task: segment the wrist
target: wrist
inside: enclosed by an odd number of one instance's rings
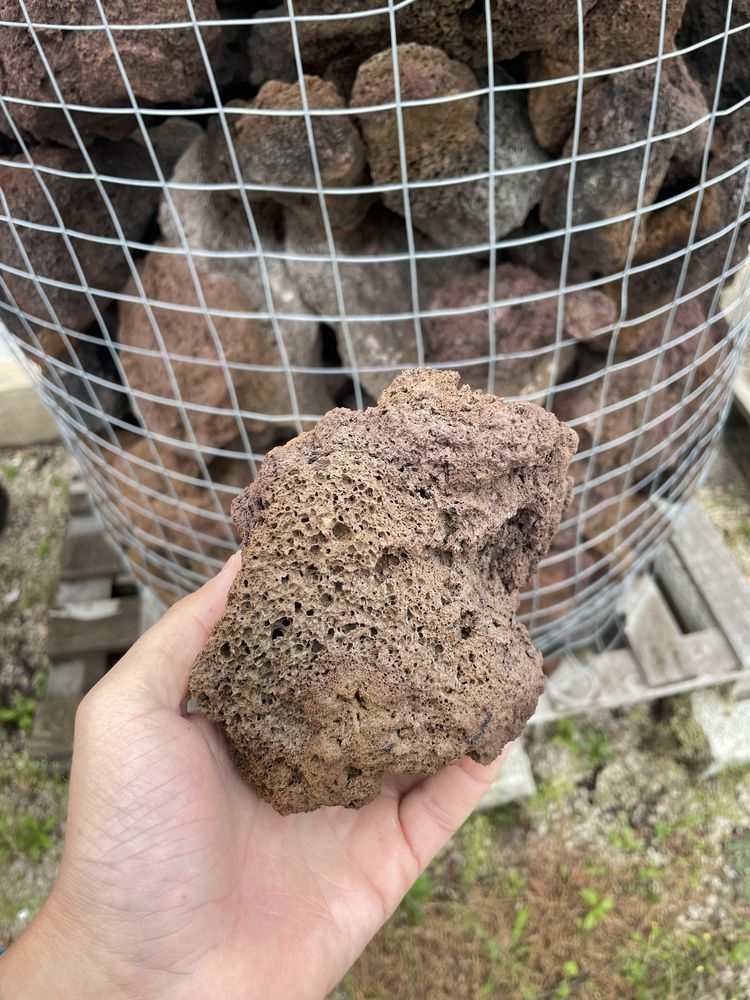
[[[92,940],[88,940],[73,918],[60,910],[55,899],[51,897],[37,917],[22,935],[0,958],[0,1000],[99,1000],[103,997],[113,1000],[127,1000],[144,994],[136,987],[135,977],[123,962],[112,956],[107,959],[98,952]]]

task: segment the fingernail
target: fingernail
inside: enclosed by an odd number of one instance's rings
[[[236,572],[241,564],[242,553],[241,548],[231,556],[226,562],[218,575],[221,576],[230,572]]]

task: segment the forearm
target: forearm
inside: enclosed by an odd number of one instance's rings
[[[116,960],[107,965],[86,942],[80,940],[73,927],[68,928],[56,917],[54,903],[48,903],[26,932],[0,958],[0,1000],[96,1000],[106,996],[110,1000],[123,1000],[139,995],[130,989],[129,972]]]

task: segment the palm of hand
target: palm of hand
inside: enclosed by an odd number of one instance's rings
[[[115,962],[142,970],[142,996],[247,998],[315,1000],[331,989],[393,910],[424,865],[470,811],[498,769],[463,761],[427,779],[389,777],[377,799],[359,811],[331,808],[283,818],[254,794],[235,772],[221,735],[203,718],[180,714],[190,663],[222,607],[229,581],[219,577],[170,613],[103,682],[84,707],[77,731],[67,841],[57,896],[67,911],[74,907],[91,936]],[[154,684],[155,663],[165,663]]]

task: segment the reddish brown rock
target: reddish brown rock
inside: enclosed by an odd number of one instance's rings
[[[584,72],[595,72],[654,58],[658,54],[663,0],[598,0],[584,17]],[[573,128],[577,95],[577,83],[552,83],[549,87],[532,87],[528,93],[529,114],[536,137],[542,147],[555,153],[559,151]],[[579,36],[577,19],[573,18],[567,30],[552,37],[549,45],[532,54],[529,61],[529,76],[532,81],[537,82],[578,75],[579,69]],[[667,0],[663,52],[669,52],[675,49],[675,36],[681,22],[686,0]],[[595,86],[598,78],[594,77],[584,81],[585,91]]]
[[[637,208],[644,161],[644,145],[619,152],[608,152],[633,143],[645,143],[649,135],[655,74],[653,66],[614,75],[593,87],[584,98],[578,154],[600,152],[605,155],[577,161],[573,197],[572,223],[577,226],[599,223],[596,227],[575,233],[571,240],[571,255],[583,266],[590,266],[605,274],[620,269],[626,262],[630,248],[633,219],[609,223],[608,219],[632,212]],[[667,177],[676,154],[687,156],[684,145],[672,138],[651,143],[641,205],[645,207],[654,202]],[[570,168],[565,166],[551,171],[540,209],[540,220],[550,229],[564,229],[566,225]],[[654,136],[663,135],[675,126],[675,109],[681,99],[680,91],[674,89],[665,73],[654,115]],[[637,255],[645,242],[648,219],[645,215],[640,221],[634,249]],[[563,149],[564,156],[572,155],[572,136]]]
[[[376,796],[384,773],[432,772],[463,754],[487,763],[524,727],[542,689],[541,658],[515,618],[516,592],[550,544],[567,492],[567,466],[575,446],[574,434],[534,404],[509,404],[459,386],[457,374],[419,370],[403,373],[381,397],[378,406],[363,413],[334,410],[312,432],[269,454],[257,482],[233,505],[233,515],[243,542],[243,564],[230,592],[227,608],[193,667],[189,686],[203,711],[222,726],[237,766],[256,791],[282,813],[311,810],[323,805],[361,806]]]
[[[231,134],[244,182],[249,185],[260,184],[313,188],[310,194],[279,191],[270,192],[247,190],[251,199],[270,199],[287,206],[298,215],[312,231],[324,232],[324,228],[305,119],[302,115],[290,116],[284,112],[303,108],[299,83],[288,84],[272,81],[263,86],[249,109],[278,111],[279,115],[260,115],[233,113],[231,121]],[[365,149],[352,116],[344,115],[312,116],[312,129],[322,185],[327,188],[360,186],[366,183]],[[352,229],[361,222],[373,198],[366,194],[326,196],[327,213],[334,229]],[[308,106],[312,109],[346,109],[345,102],[334,85],[315,77],[304,76]],[[227,177],[231,172],[225,154],[221,150],[218,156],[226,162]]]
[[[476,67],[487,66],[488,56],[485,7],[470,0],[433,0],[429,3],[411,3],[395,11],[397,39],[401,42],[413,42],[440,47],[453,57]],[[577,0],[529,0],[521,5],[515,0],[491,0],[492,49],[495,62],[513,59],[521,53],[546,45],[553,35],[577,23]],[[390,25],[388,13],[361,17],[299,21],[297,27],[306,69],[319,72],[333,60],[352,51],[364,57],[390,44]],[[380,0],[299,0],[295,5],[296,14],[347,14],[384,8]],[[590,9],[597,0],[581,0],[584,12]]]
[[[286,215],[285,250],[304,259],[287,259],[286,266],[290,277],[307,307],[337,332],[339,353],[345,365],[358,368],[355,377],[373,398],[377,398],[399,371],[419,363],[418,328],[414,318],[390,320],[389,315],[413,314],[425,311],[435,290],[452,275],[463,276],[474,272],[476,265],[466,256],[427,256],[416,259],[417,301],[415,307],[406,228],[403,219],[375,208],[357,230],[336,236],[337,269],[347,324],[337,318],[340,314],[333,263],[309,258],[331,256],[326,240],[311,234],[296,218]],[[431,254],[439,249],[429,240],[416,232],[414,245],[418,254]],[[362,316],[377,317],[368,321],[357,318]],[[388,259],[401,254],[401,259]]]
[[[496,268],[494,302],[509,300],[511,304],[499,305],[494,311],[494,353],[508,356],[497,361],[491,391],[499,395],[536,395],[541,400],[555,377],[562,377],[572,362],[574,351],[569,344],[555,350],[559,303],[556,286],[528,268],[502,263]],[[468,277],[452,275],[429,301],[429,312],[449,314],[426,316],[424,323],[429,361],[448,364],[488,356],[490,352],[488,310],[475,308],[487,303],[489,290],[489,269]],[[600,320],[605,326],[614,320],[614,303],[599,292],[576,292],[566,297],[563,338],[586,339],[596,334]],[[488,366],[487,362],[460,368],[462,375],[473,387],[488,389]],[[530,297],[531,301],[512,301]]]
[[[556,390],[553,409],[560,419],[570,423],[580,436],[582,456],[594,449],[589,477],[596,485],[599,477],[606,477],[614,490],[622,491],[628,483],[636,489],[649,484],[656,469],[668,469],[686,454],[695,438],[698,423],[705,418],[718,375],[716,370],[721,353],[710,353],[725,337],[725,325],[716,323],[707,328],[705,313],[697,299],[677,307],[672,317],[662,316],[661,327],[654,326],[640,345],[641,357],[633,360],[617,355],[614,367],[607,369],[604,356],[592,354],[585,358],[576,374],[576,381],[589,378],[582,384]],[[583,459],[572,467],[572,474],[580,479],[587,473]]]
[[[188,453],[181,454],[135,434],[123,433],[118,440],[123,452],[108,456],[106,468],[97,468],[97,475],[122,525],[155,558],[174,560],[177,565],[202,578],[212,575],[237,547],[229,516],[231,503],[247,484],[252,475],[249,460],[218,456],[208,463],[209,480],[205,480]],[[241,451],[241,442],[235,441],[231,446]]]
[[[471,97],[402,108],[405,154],[410,182],[455,178],[488,171],[489,156],[489,105],[487,98]],[[495,135],[501,137],[495,148],[495,169],[520,171],[496,177],[494,196],[495,235],[499,238],[523,223],[540,198],[547,171],[533,168],[546,163],[546,157],[533,138],[522,99],[515,91],[501,91],[495,95]],[[414,225],[441,246],[451,247],[487,244],[490,233],[490,186],[486,178],[470,182],[409,188],[409,209]],[[449,58],[442,50],[424,45],[408,44],[398,46],[400,96],[403,101],[433,100],[479,89],[479,81],[465,65]],[[368,161],[374,184],[402,184],[398,115],[395,109],[359,113],[359,121],[367,148]],[[352,92],[351,108],[365,109],[395,102],[395,89],[391,49],[376,54],[360,66]],[[406,213],[402,189],[383,192],[384,205],[402,215]],[[513,82],[498,68],[497,83]]]
[[[286,376],[283,371],[247,370],[235,365],[285,366],[272,323],[265,319],[242,316],[207,315],[198,309],[202,305],[184,255],[155,250],[147,257],[140,274],[146,298],[172,307],[152,305],[152,314],[162,339],[166,356],[138,353],[131,350],[160,352],[160,346],[145,305],[140,302],[122,302],[120,332],[121,360],[128,382],[147,428],[172,440],[165,445],[180,449],[182,442],[192,444],[191,427],[199,448],[221,448],[241,432],[236,407],[249,412],[243,422],[257,451],[267,446],[269,429],[296,428],[295,412],[318,418],[331,404],[324,379],[314,376]],[[263,312],[256,285],[224,271],[201,269],[196,276],[206,309],[241,314]],[[320,348],[316,326],[297,324],[295,333],[287,329],[284,339],[289,363],[313,366],[320,363]],[[291,307],[300,306],[291,288],[280,285],[279,307],[286,308],[285,296],[291,296]],[[159,397],[159,401],[138,397],[137,392]],[[290,382],[295,391],[296,407],[291,395]],[[185,418],[178,402],[180,397],[185,408]],[[232,398],[230,384],[236,396],[236,405]],[[132,285],[128,293],[137,294]]]
[[[75,4],[60,0],[27,0],[26,6],[32,23],[60,25],[57,29],[39,28],[36,33],[65,103],[88,106],[93,110],[71,112],[74,122],[86,143],[98,136],[121,138],[138,125],[133,114],[110,114],[106,109],[131,107],[127,88],[105,30],[73,30],[75,25],[103,25],[95,0],[79,0]],[[206,68],[193,27],[169,29],[112,31],[127,78],[140,105],[187,101],[207,80]],[[0,91],[4,96],[49,103],[57,102],[56,93],[16,0],[0,0],[0,20],[18,22],[18,27],[0,26]],[[78,145],[61,108],[9,103],[5,106],[20,130],[38,139],[74,146]],[[173,4],[158,0],[108,0],[104,6],[109,24],[158,24],[190,20],[186,7],[178,11]],[[193,0],[195,16],[200,20],[219,18],[214,0]],[[218,48],[220,28],[216,27],[201,28],[202,38],[210,55]],[[14,135],[5,115],[0,115],[0,131]]]
[[[119,237],[109,210],[94,181],[40,172],[39,181],[23,156],[15,157],[12,165],[0,168],[0,185],[9,213],[17,222],[15,227],[6,222],[0,223],[0,258],[6,265],[42,278],[92,289],[97,307],[102,311],[110,302],[110,293],[120,292],[132,273],[124,250],[116,244],[101,242],[101,238],[115,240]],[[85,292],[45,283],[37,287],[33,278],[5,272],[4,277],[19,309],[35,318],[82,332],[94,319],[94,307]],[[127,240],[140,240],[155,212],[158,201],[157,188],[101,182]],[[112,143],[101,139],[89,151],[96,169],[103,174],[137,180],[156,180],[145,149],[131,141]],[[34,162],[38,167],[83,174],[89,172],[80,151],[44,145],[33,150]],[[59,213],[63,228],[87,235],[69,237],[82,274],[81,279],[61,233],[22,225],[60,226],[41,184],[43,184]]]
[[[722,69],[718,109],[725,110],[744,100],[750,90],[750,68],[748,32],[746,28],[750,14],[750,8],[739,0],[734,0],[729,21],[729,34],[726,33],[728,7],[726,0],[688,0],[684,19],[677,38],[678,46],[692,49],[685,55],[691,70],[700,82],[709,103],[713,105],[719,78],[719,70]],[[726,34],[726,47],[723,41]]]
[[[576,544],[575,532],[568,531],[561,537],[560,532],[554,539],[548,555],[541,562],[528,584],[519,608],[519,616],[532,633],[536,630],[567,617],[582,603],[585,591],[597,578],[596,559],[588,550],[581,551],[577,560],[574,551]],[[533,590],[536,595],[536,600],[530,595]]]

